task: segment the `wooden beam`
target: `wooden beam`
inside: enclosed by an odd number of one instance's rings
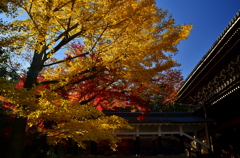
[[[194,141],[195,141],[200,144],[204,146],[209,149],[209,147],[210,149],[209,144],[206,144],[197,139],[196,139],[193,137],[183,132],[182,134],[187,137],[193,140]]]

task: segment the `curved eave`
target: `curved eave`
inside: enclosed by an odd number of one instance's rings
[[[192,102],[186,101],[186,98],[198,88],[205,83],[207,78],[206,76],[211,74],[215,72],[214,69],[216,70],[218,68],[217,65],[220,61],[224,59],[224,57],[225,56],[231,51],[227,51],[225,50],[230,48],[228,47],[232,45],[236,42],[236,37],[234,36],[239,36],[240,32],[240,12],[238,12],[231,22],[228,25],[217,39],[210,49],[208,51],[196,66],[187,78],[184,83],[180,88],[179,92],[178,93],[178,102],[182,103],[191,104],[195,104]],[[224,56],[221,55],[220,57],[220,53],[224,53]]]

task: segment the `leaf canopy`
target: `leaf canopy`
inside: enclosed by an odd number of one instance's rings
[[[144,98],[142,94],[138,92],[140,86],[144,84],[144,87],[153,86],[153,79],[165,74],[163,72],[179,65],[171,58],[177,51],[176,47],[181,40],[185,40],[189,35],[192,25],[176,25],[174,19],[165,11],[156,7],[154,0],[36,0],[3,0],[2,3],[8,5],[8,10],[7,15],[13,17],[19,16],[23,18],[7,23],[1,23],[0,32],[2,36],[0,38],[1,47],[9,47],[17,54],[31,53],[31,63],[20,88],[15,88],[13,84],[3,82],[0,86],[2,92],[0,100],[4,102],[8,102],[12,104],[9,108],[15,114],[19,117],[27,117],[29,126],[37,126],[40,119],[53,121],[57,124],[51,128],[53,129],[39,130],[49,136],[51,140],[57,141],[61,138],[71,137],[81,144],[83,140],[95,140],[107,138],[116,142],[113,131],[122,128],[131,128],[124,119],[115,116],[106,117],[85,98],[85,102],[66,99],[59,91],[66,90],[68,94],[74,94],[74,91],[80,95],[87,94],[90,101],[94,100],[95,95],[88,93],[93,92],[86,88],[85,92],[80,90],[85,83],[94,79],[98,81],[97,87],[101,89],[111,89],[114,85],[116,90],[121,87],[121,91],[130,90],[132,94],[139,93],[136,96]],[[74,47],[69,44],[82,40],[84,47]],[[99,79],[102,74],[108,75],[107,79],[112,79],[114,84],[107,82],[103,78]],[[67,58],[63,59],[63,48],[66,49]],[[62,59],[55,58],[56,55],[60,56]],[[125,86],[123,90],[121,83]],[[156,86],[160,82],[155,82]]]

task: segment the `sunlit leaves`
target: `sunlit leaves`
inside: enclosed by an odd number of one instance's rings
[[[122,119],[117,117],[106,117],[95,107],[109,108],[131,106],[137,107],[143,111],[148,109],[151,93],[159,92],[158,86],[167,84],[164,75],[168,76],[168,70],[178,65],[172,58],[177,51],[176,45],[182,40],[186,39],[192,27],[191,25],[177,25],[168,13],[156,7],[154,0],[38,0],[3,0],[2,4],[9,4],[7,15],[15,17],[21,11],[21,19],[6,23],[1,23],[1,46],[10,46],[12,51],[21,55],[26,52],[31,53],[32,61],[24,80],[22,87],[15,88],[13,84],[5,83],[0,85],[1,95],[1,101],[11,103],[13,113],[19,116],[29,118],[28,123],[32,126],[38,126],[39,120],[52,121],[52,125],[48,128],[40,130],[47,135],[53,142],[63,138],[72,137],[81,144],[83,140],[111,139],[115,143],[114,130],[130,126]],[[168,95],[160,94],[166,98],[174,98],[171,92],[176,90],[174,86],[169,86]],[[79,42],[77,46],[70,43],[82,40],[84,47]],[[61,48],[67,48],[66,56],[61,52]],[[60,53],[61,59],[54,58],[55,53]]]

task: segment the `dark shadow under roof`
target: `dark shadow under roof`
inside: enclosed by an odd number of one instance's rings
[[[106,112],[105,114],[108,116],[115,115],[121,117],[125,119],[130,123],[204,123],[206,122],[205,118],[200,117],[196,116],[189,112],[152,112],[149,114],[147,114],[145,118],[141,120],[138,120],[138,117],[143,116],[140,112]],[[214,121],[213,119],[209,119],[209,122],[213,122]]]

